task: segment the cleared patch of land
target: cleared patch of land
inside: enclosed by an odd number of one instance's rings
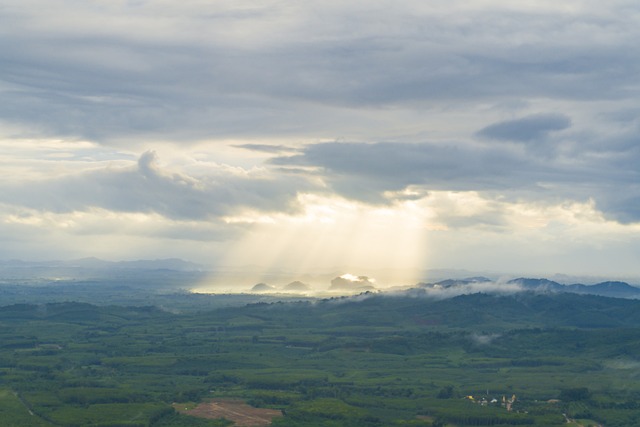
[[[174,407],[181,413],[201,418],[212,419],[217,419],[224,418],[228,420],[233,421],[235,426],[242,427],[256,427],[269,426],[274,418],[282,415],[280,410],[257,408],[251,406],[240,400],[224,399],[216,399],[199,404],[191,409],[180,404],[174,404]]]

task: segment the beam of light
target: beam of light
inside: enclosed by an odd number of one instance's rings
[[[416,283],[419,271],[424,268],[425,242],[424,222],[425,214],[412,202],[403,202],[387,207],[372,207],[339,198],[305,194],[300,196],[300,202],[305,208],[301,215],[274,215],[267,219],[259,215],[253,217],[254,221],[249,231],[229,251],[220,264],[235,267],[249,274],[238,274],[236,278],[248,280],[252,276],[254,281],[242,284],[245,288],[281,274],[281,283],[307,277],[316,277],[317,283],[310,283],[317,289],[327,289],[331,279],[348,271],[377,278],[381,286]],[[201,290],[208,286],[228,288],[229,284],[220,283],[220,279],[214,284],[202,284]],[[251,216],[246,214],[228,221],[238,220],[248,221]]]

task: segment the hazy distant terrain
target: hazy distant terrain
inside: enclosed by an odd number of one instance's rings
[[[458,270],[434,270],[421,273],[425,278],[434,277],[434,280],[415,283],[378,282],[372,277],[331,272],[300,277],[284,272],[269,274],[267,282],[252,282],[251,272],[242,274],[235,270],[210,270],[201,265],[178,259],[145,260],[114,262],[91,258],[69,261],[26,262],[17,260],[0,261],[0,295],[5,303],[20,302],[46,302],[71,300],[101,304],[140,304],[146,302],[160,305],[165,300],[188,308],[208,300],[208,306],[220,305],[206,295],[212,294],[221,295],[214,300],[224,299],[245,302],[303,297],[327,298],[344,295],[354,295],[366,292],[417,292],[433,298],[444,298],[477,292],[505,294],[525,291],[544,292],[565,292],[627,298],[640,298],[640,287],[623,281],[584,277],[586,284],[567,281],[575,278],[566,276],[562,282],[543,278],[470,276],[473,272]]]

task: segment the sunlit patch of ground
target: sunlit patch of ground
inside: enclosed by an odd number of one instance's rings
[[[222,399],[215,399],[210,401],[201,403],[195,406],[182,404],[177,403],[173,405],[175,409],[184,414],[207,419],[217,419],[224,418],[228,420],[233,421],[235,426],[242,427],[256,427],[269,426],[273,418],[282,416],[282,412],[278,410],[258,408],[253,407],[240,400]]]

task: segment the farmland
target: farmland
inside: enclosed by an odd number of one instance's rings
[[[66,426],[229,426],[232,420],[192,417],[199,405],[232,400],[273,411],[273,426],[321,426],[566,425],[566,416],[613,426],[630,426],[640,421],[640,360],[640,302],[591,296],[526,294],[506,297],[475,294],[439,301],[403,296],[365,296],[314,301],[260,303],[177,314],[154,307],[97,306],[85,303],[18,304],[0,307],[0,409],[19,425]],[[517,396],[510,412],[502,405],[503,397]]]
[[[177,403],[173,405],[176,410],[185,414],[201,418],[210,419],[226,419],[232,422],[236,427],[261,427],[271,425],[273,419],[282,415],[281,411],[272,409],[256,408],[249,405],[240,400],[228,399],[216,399],[206,401],[194,406],[186,407]]]

